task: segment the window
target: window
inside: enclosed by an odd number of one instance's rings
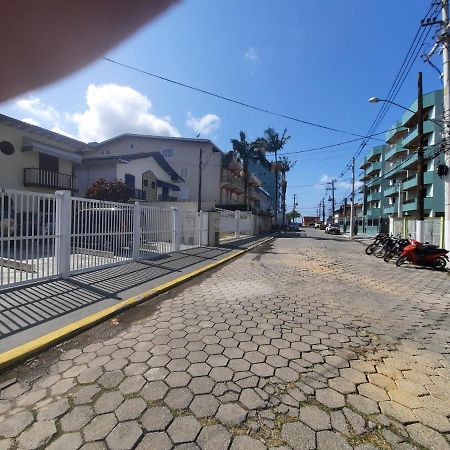
[[[10,142],[6,141],[2,141],[0,144],[0,150],[3,154],[8,155],[9,155],[13,154],[15,150],[13,145]]]
[[[131,174],[125,174],[125,184],[129,187],[127,188],[134,189],[135,187],[135,176]]]
[[[134,147],[134,143],[130,143],[130,149],[133,149]]]
[[[185,180],[187,180],[189,177],[189,168],[180,168],[179,171],[179,176]]]
[[[172,149],[165,149],[161,152],[164,158],[173,158],[174,156],[174,150]]]
[[[59,162],[58,158],[53,156],[41,153],[39,153],[39,169],[51,172],[58,172],[59,168]]]

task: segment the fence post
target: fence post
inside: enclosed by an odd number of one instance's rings
[[[407,220],[405,216],[403,219],[403,238],[406,239],[407,237],[407,225],[406,227]]]
[[[173,207],[171,208],[172,216],[172,251],[179,251],[180,249],[181,235],[181,229],[180,212],[177,208]]]
[[[72,220],[71,195],[71,191],[55,191],[56,201],[56,219],[55,228],[57,237],[55,241],[55,254],[57,273],[63,278],[67,278],[70,273],[71,241],[71,226]]]
[[[140,204],[137,200],[134,205],[133,231],[132,250],[132,257],[134,261],[140,258],[140,253],[141,231],[141,208]]]
[[[209,213],[201,211],[203,212],[200,212],[200,235],[199,246],[207,246],[208,244],[208,227],[209,223],[208,214]]]
[[[440,220],[440,247],[443,248],[444,248],[444,237],[445,221],[444,217],[441,217]]]
[[[240,211],[238,210],[236,210],[235,213],[236,226],[235,233],[235,238],[241,237],[240,236]]]

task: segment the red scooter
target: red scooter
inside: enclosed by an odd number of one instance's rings
[[[399,267],[406,261],[419,266],[431,267],[435,270],[444,270],[449,259],[447,255],[449,251],[445,249],[437,248],[437,246],[431,245],[425,245],[414,239],[410,239],[410,243],[404,248],[400,256],[395,264]]]

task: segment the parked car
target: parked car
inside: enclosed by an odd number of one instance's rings
[[[316,229],[320,229],[321,222],[317,222],[314,224],[314,228]]]
[[[297,223],[290,223],[289,226],[289,231],[294,231],[298,232],[300,229],[300,225]]]
[[[38,236],[40,231],[39,226],[39,220],[38,215],[30,212],[23,212],[17,214],[16,219],[16,225],[17,236]]]
[[[327,225],[323,223],[320,223],[319,226],[319,230],[325,230]]]
[[[330,234],[340,235],[340,228],[338,224],[331,224],[327,226],[325,230],[325,233]]]

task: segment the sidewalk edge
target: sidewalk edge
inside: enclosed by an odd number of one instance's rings
[[[270,237],[260,240],[244,249],[239,249],[236,253],[227,256],[219,260],[188,273],[127,299],[122,301],[116,305],[107,308],[56,330],[25,344],[19,346],[0,354],[0,373],[10,366],[29,357],[33,354],[41,352],[45,349],[103,321],[113,315],[117,314],[126,310],[158,295],[170,289],[194,278],[231,260],[265,243],[275,239],[275,235]]]

